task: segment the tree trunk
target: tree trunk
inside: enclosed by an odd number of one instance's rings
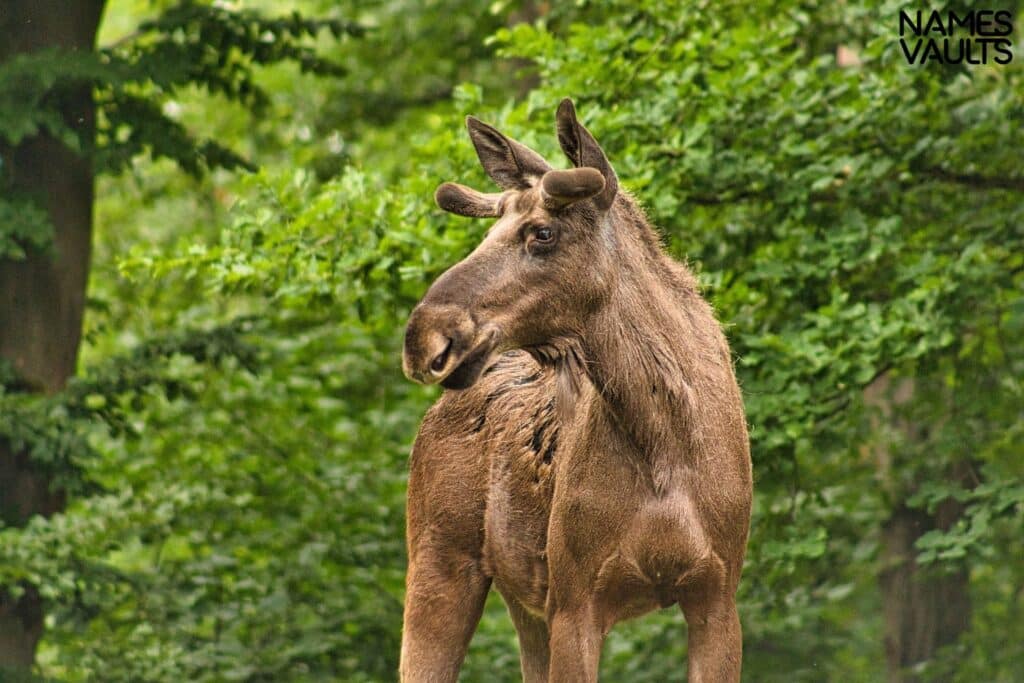
[[[952,573],[944,573],[919,567],[915,561],[916,551],[914,543],[921,535],[934,528],[947,529],[960,514],[960,506],[950,500],[932,515],[900,505],[893,513],[883,530],[885,568],[880,578],[885,622],[885,645],[890,683],[914,683],[920,680],[911,670],[913,666],[933,658],[940,647],[954,643],[969,627],[971,612],[967,570],[962,568]]]
[[[12,365],[18,377],[18,388],[49,393],[59,391],[74,372],[80,339],[91,243],[93,191],[92,161],[73,152],[45,133],[25,140],[14,149],[0,144],[4,191],[34,198],[45,208],[56,231],[53,246],[48,253],[31,251],[24,261],[0,260],[0,356]],[[18,54],[50,47],[92,51],[105,0],[4,0],[0,13],[0,62]],[[51,489],[51,483],[24,453],[12,452],[9,444],[0,439],[0,514],[6,524],[20,525],[36,514],[50,515],[63,508],[63,493]],[[36,590],[29,585],[18,600],[0,590],[0,668],[24,669],[31,666],[43,626],[42,603]],[[80,131],[84,140],[93,139],[94,111],[91,88],[83,88],[61,100],[66,123]]]
[[[893,442],[920,443],[927,438],[926,429],[898,416],[898,408],[914,400],[915,387],[912,379],[904,378],[894,381],[886,373],[864,390],[865,403],[878,409],[878,414],[872,422],[878,439],[872,450],[877,460],[882,482],[886,482],[895,502],[892,513],[882,529],[882,554],[883,568],[879,578],[883,607],[888,677],[889,683],[915,683],[921,679],[912,671],[914,666],[932,659],[940,647],[954,643],[969,627],[971,614],[968,571],[964,568],[953,571],[921,567],[917,563],[915,541],[932,529],[948,530],[963,513],[962,505],[951,499],[944,502],[931,514],[924,510],[907,508],[905,499],[912,491],[901,490],[892,474],[894,462],[899,460],[899,453],[892,452]],[[964,482],[971,468],[966,463],[952,468],[950,477]],[[932,682],[944,680],[931,677]]]

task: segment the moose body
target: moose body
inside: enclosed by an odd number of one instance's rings
[[[559,140],[575,169],[553,170],[538,154],[473,118],[467,119],[470,135],[485,170],[505,191],[489,195],[447,182],[438,189],[438,205],[461,215],[499,218],[477,249],[439,278],[410,316],[403,355],[405,372],[415,380],[448,388],[424,418],[411,455],[407,531],[409,566],[401,662],[403,682],[454,682],[492,582],[502,595],[518,632],[524,681],[596,681],[602,640],[615,622],[678,603],[689,625],[689,681],[739,681],[742,644],[735,599],[748,533],[752,488],[748,438],[742,403],[726,341],[690,270],[668,257],[637,205],[621,190],[605,155],[565,100],[556,117]]]

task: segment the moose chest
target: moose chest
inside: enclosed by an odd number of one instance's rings
[[[621,554],[622,538],[638,511],[637,490],[645,488],[644,478],[634,459],[625,457],[630,446],[610,425],[591,419],[599,399],[588,384],[584,386],[571,416],[560,416],[555,407],[555,378],[545,371],[536,370],[494,379],[492,389],[482,395],[485,428],[480,430],[481,446],[486,449],[488,467],[482,555],[484,567],[502,593],[538,616],[543,616],[549,589],[550,550],[553,543],[570,556],[593,555],[592,580],[597,580],[602,565]],[[557,529],[558,539],[548,537],[552,528]]]
[[[536,613],[542,613],[548,585],[546,553],[547,533],[558,460],[567,447],[568,429],[560,421],[555,409],[554,377],[550,371],[540,368],[525,354],[506,354],[486,372],[481,382],[486,389],[478,394],[484,427],[480,431],[480,445],[487,455],[487,485],[483,524],[484,529],[482,555],[485,572],[491,576],[502,593]]]

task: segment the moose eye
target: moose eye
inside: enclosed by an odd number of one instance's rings
[[[529,225],[525,227],[526,237],[526,251],[532,255],[537,256],[546,252],[553,250],[558,242],[558,232],[557,228],[547,225]]]
[[[554,227],[544,226],[536,226],[528,229],[528,235],[526,241],[527,250],[530,254],[537,255],[552,250],[555,246],[558,240],[558,232]]]

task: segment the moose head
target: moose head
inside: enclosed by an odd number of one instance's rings
[[[426,384],[439,383],[450,390],[471,387],[493,355],[512,349],[540,347],[557,338],[579,334],[589,315],[600,309],[611,293],[616,276],[615,237],[610,213],[619,190],[617,178],[600,146],[577,118],[573,103],[568,99],[561,102],[556,115],[557,136],[561,147],[575,168],[554,170],[539,154],[473,117],[466,118],[468,131],[484,170],[504,191],[488,194],[454,183],[442,183],[434,196],[441,209],[463,216],[497,218],[473,253],[438,277],[409,318],[405,339],[402,367],[409,378]]]

